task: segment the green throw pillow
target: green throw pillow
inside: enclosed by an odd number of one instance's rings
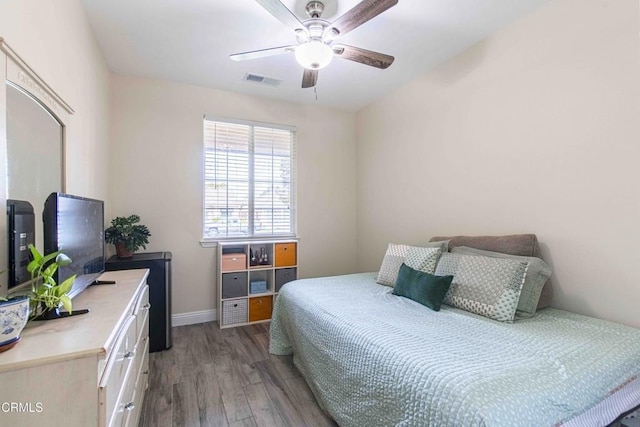
[[[454,276],[438,276],[416,270],[403,263],[400,268],[393,292],[394,295],[405,297],[424,305],[435,311],[439,311],[443,300],[451,285]]]

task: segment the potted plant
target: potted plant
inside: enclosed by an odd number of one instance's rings
[[[68,295],[77,275],[72,275],[60,284],[57,284],[54,278],[56,272],[59,267],[70,265],[72,261],[69,257],[59,251],[52,253],[43,256],[31,243],[29,247],[32,257],[32,261],[28,264],[27,269],[31,275],[31,284],[32,288],[31,297],[31,317],[35,319],[50,319],[59,317],[59,309],[62,305],[69,313],[72,313],[72,302]]]
[[[134,214],[127,217],[117,217],[111,221],[111,226],[105,230],[105,241],[115,245],[118,258],[129,258],[141,247],[146,249],[146,244],[149,244],[148,238],[151,234],[146,226],[138,223],[140,222],[140,217]]]
[[[54,277],[55,273],[59,267],[71,264],[71,259],[64,254],[57,252],[44,256],[32,245],[28,245],[33,259],[26,268],[31,273],[31,293],[27,295],[17,295],[8,299],[0,297],[0,352],[6,351],[16,345],[20,338],[20,334],[29,319],[50,319],[59,317],[59,309],[62,305],[70,314],[72,310],[72,303],[68,293],[71,289],[76,276],[72,276],[58,285]]]

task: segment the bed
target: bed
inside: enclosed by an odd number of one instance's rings
[[[321,405],[342,426],[560,426],[606,425],[640,404],[640,330],[626,326],[552,308],[540,309],[533,317],[506,324],[444,304],[440,311],[433,311],[411,300],[393,295],[391,287],[377,284],[375,272],[290,282],[282,288],[275,305],[271,325],[270,352],[280,355],[293,355],[294,361]]]

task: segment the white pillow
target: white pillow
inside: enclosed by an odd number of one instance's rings
[[[453,253],[448,253],[443,255],[438,263],[435,273],[437,275],[454,275],[451,286],[442,303],[496,320],[510,323],[514,320],[518,303],[529,265],[526,261]]]
[[[529,266],[519,299],[516,314],[516,319],[526,318],[535,315],[542,290],[544,286],[551,274],[551,268],[541,258],[512,255],[496,252],[481,250],[468,247],[460,246],[452,249],[451,253],[457,253],[471,255],[477,255],[518,260],[528,262]]]
[[[376,282],[383,285],[390,286],[395,286],[399,270],[403,263],[416,270],[428,273],[433,274],[442,251],[440,247],[419,247],[397,244],[389,244],[377,277]]]

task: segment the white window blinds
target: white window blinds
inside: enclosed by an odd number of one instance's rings
[[[282,126],[257,123],[210,119],[205,117],[204,122],[204,239],[218,239],[222,238],[291,236],[295,235],[295,129]]]

